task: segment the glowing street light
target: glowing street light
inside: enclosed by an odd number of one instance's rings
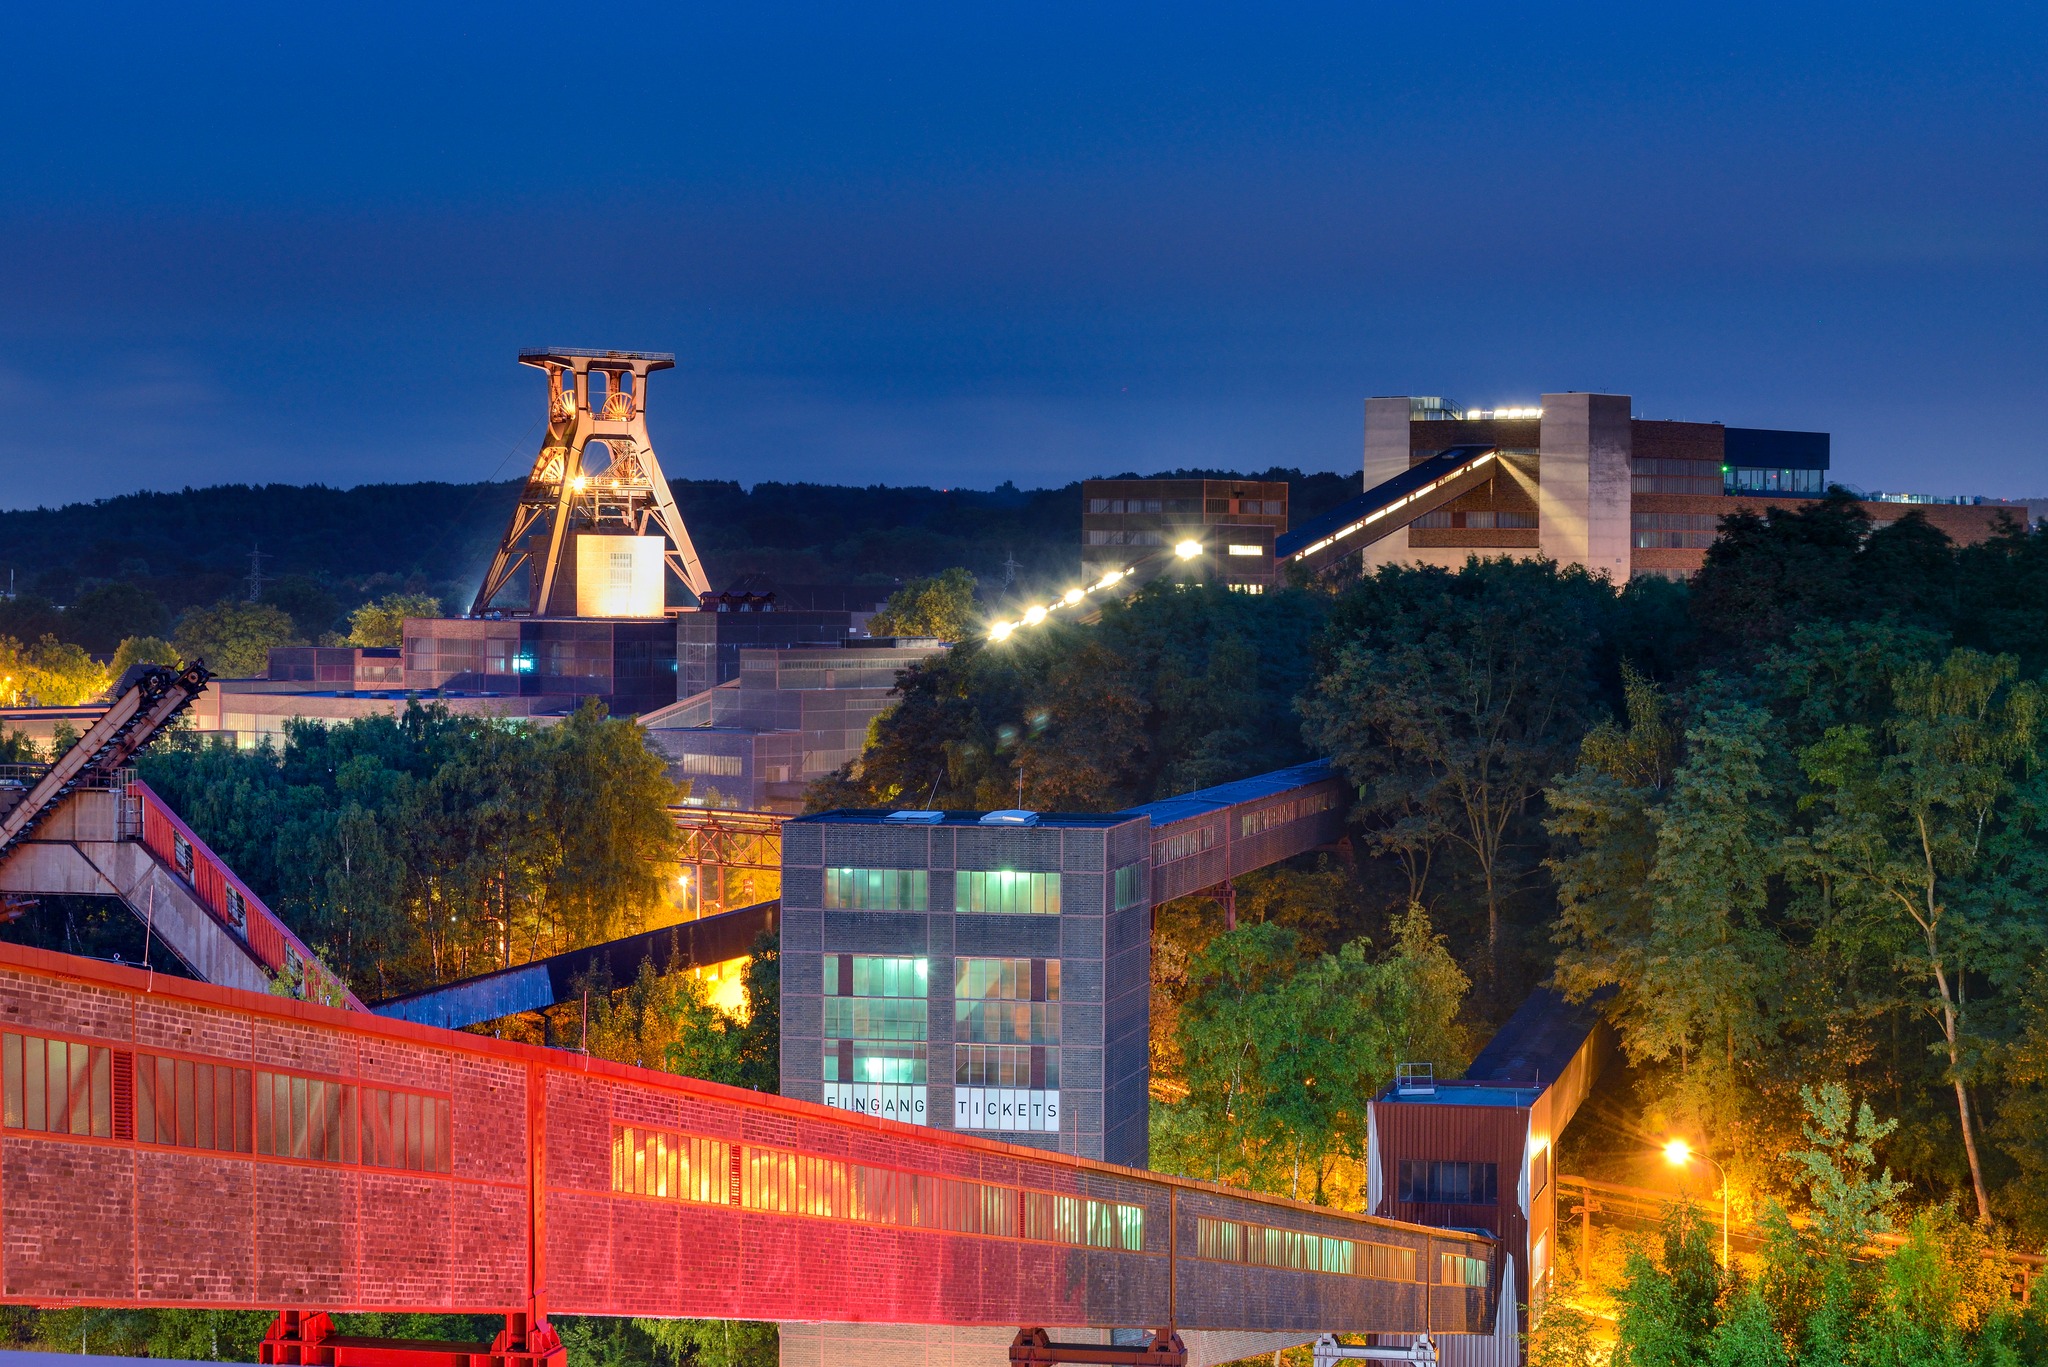
[[[1695,1160],[1713,1167],[1721,1179],[1723,1207],[1721,1265],[1725,1274],[1729,1266],[1729,1196],[1727,1176],[1722,1166],[1703,1155],[1695,1154],[1684,1139],[1673,1138],[1664,1145],[1663,1156],[1672,1166],[1684,1169]]]
[[[1202,546],[1200,542],[1193,540],[1183,540],[1176,544],[1174,549],[1177,556],[1182,559],[1192,559],[1202,554]]]
[[[1081,602],[1084,596],[1083,589],[1071,589],[1064,595],[1062,602],[1068,606],[1076,605]]]
[[[991,639],[999,642],[1007,639],[1015,629],[1015,624],[1004,621],[1000,621],[993,624],[990,629],[990,635]]]
[[[1047,610],[1044,606],[1034,605],[1024,613],[1024,623],[1028,625],[1035,625],[1043,621],[1047,614]]]
[[[571,478],[570,484],[573,491],[579,493],[584,491],[588,483],[587,478],[580,474]]]

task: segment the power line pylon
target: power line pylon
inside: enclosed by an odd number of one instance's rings
[[[470,609],[470,616],[482,615],[523,565],[529,566],[532,590],[526,612],[547,615],[555,597],[571,532],[615,528],[635,535],[666,534],[666,566],[697,596],[709,591],[708,581],[652,448],[646,425],[646,387],[650,372],[674,367],[672,354],[554,348],[521,352],[518,363],[542,370],[548,377],[548,427],[537,458],[489,570]],[[603,469],[589,470],[584,461],[592,443],[610,453]]]

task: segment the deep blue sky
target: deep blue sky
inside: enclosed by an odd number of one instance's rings
[[[32,6],[11,12],[0,196],[0,507],[231,480],[328,482],[509,477],[531,456],[540,384],[512,355],[535,343],[674,350],[680,363],[652,389],[656,445],[674,476],[987,485],[1189,464],[1357,471],[1363,396],[1436,392],[1467,403],[1529,402],[1545,388],[1630,392],[1641,415],[1832,430],[1838,474],[1869,487],[2048,495],[2048,25],[2040,6],[1524,5],[1054,6]]]

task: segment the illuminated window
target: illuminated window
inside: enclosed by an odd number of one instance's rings
[[[1487,1285],[1488,1266],[1484,1259],[1444,1252],[1441,1256],[1439,1284],[1451,1286],[1482,1287]]]
[[[1262,554],[1261,548],[1256,545],[1245,545],[1233,543],[1228,545],[1227,552],[1229,556],[1250,557],[1256,557]]]
[[[1138,904],[1143,898],[1143,882],[1141,865],[1134,863],[1115,870],[1113,879],[1114,905],[1119,910]]]
[[[716,1204],[729,1204],[730,1146],[723,1141],[628,1126],[615,1131],[612,1155],[613,1191],[657,1198]]]
[[[960,914],[981,913],[1012,914],[1060,914],[1060,873],[1024,873],[1008,871],[960,871],[955,877],[955,911]]]
[[[928,958],[837,954],[823,955],[823,1082],[846,1085],[848,1092],[838,1103],[865,1109],[870,1101],[884,1104],[886,1114],[896,1103],[918,1105],[928,1076]],[[916,1088],[916,1094],[902,1094],[890,1089]]]
[[[114,1138],[113,1091],[114,1054],[110,1048],[9,1033],[0,1038],[0,1075],[4,1075],[4,1124],[10,1128],[87,1137]]]
[[[833,868],[825,870],[825,908],[832,909],[922,911],[928,910],[928,872],[919,870]]]
[[[1418,1254],[1413,1248],[1324,1236],[1198,1215],[1196,1223],[1196,1254],[1199,1258],[1264,1267],[1366,1277],[1371,1279],[1413,1282],[1418,1278]]]
[[[449,1099],[366,1087],[361,1089],[361,1162],[367,1166],[446,1173],[452,1168],[451,1108]]]
[[[242,1153],[252,1153],[252,1074],[250,1069],[142,1054],[136,1060],[135,1136],[142,1143]]]
[[[632,590],[634,576],[634,555],[630,552],[615,552],[608,552],[610,587],[617,590]]]
[[[1027,1191],[1024,1195],[1024,1238],[1134,1252],[1144,1251],[1143,1210],[1139,1206],[1069,1196]]]
[[[955,960],[955,1081],[960,1086],[1056,1091],[1059,1087],[1059,1046],[1061,1038],[1060,964],[1057,959],[1005,959],[963,958]]]
[[[680,757],[679,766],[683,773],[712,776],[736,777],[741,775],[743,766],[741,756],[686,753]]]

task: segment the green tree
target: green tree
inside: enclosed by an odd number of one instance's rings
[[[85,590],[64,613],[65,636],[97,655],[112,652],[125,637],[157,636],[170,628],[170,617],[161,600],[151,590],[129,583],[109,580]]]
[[[1628,1253],[1623,1284],[1615,1296],[1619,1306],[1617,1340],[1612,1359],[1614,1367],[1692,1367],[1709,1359],[1709,1346],[1719,1326],[1723,1279],[1707,1224],[1689,1202],[1673,1206],[1663,1222],[1661,1262],[1639,1246]]]
[[[181,667],[182,660],[176,648],[169,642],[154,636],[130,636],[120,641],[109,667],[110,676],[117,681],[135,664],[157,664],[177,668]]]
[[[286,574],[264,585],[261,602],[281,609],[291,618],[295,634],[306,641],[318,641],[334,627],[341,612],[341,604],[332,591],[317,578],[304,574]]]
[[[398,647],[402,645],[403,622],[407,617],[436,618],[445,615],[441,600],[431,595],[416,593],[393,593],[356,608],[350,615],[346,644],[358,647]]]
[[[27,648],[12,638],[0,637],[0,704],[15,706],[69,707],[81,705],[103,694],[110,683],[108,672],[80,647],[47,634]]]
[[[974,600],[977,578],[965,568],[953,567],[927,578],[914,579],[891,594],[881,610],[871,618],[867,626],[871,636],[928,637],[955,642],[963,641],[977,631],[980,618]]]
[[[1333,1183],[1342,1167],[1358,1173],[1365,1156],[1367,1103],[1393,1078],[1396,1063],[1428,1061],[1455,1072],[1469,1057],[1456,1022],[1467,982],[1418,908],[1405,917],[1394,953],[1375,961],[1361,939],[1326,954],[1305,953],[1298,933],[1270,922],[1219,935],[1189,966],[1190,992],[1177,1020],[1186,1099],[1162,1109],[1153,1158],[1157,1166],[1324,1203],[1336,1197]]]
[[[1676,1067],[1671,1094],[1690,1129],[1735,1135],[1751,1066],[1774,1045],[1791,951],[1772,912],[1772,896],[1786,856],[1782,785],[1770,773],[1785,744],[1772,716],[1745,703],[1709,699],[1685,735],[1685,757],[1672,769],[1661,711],[1644,702],[1636,708],[1630,733],[1596,731],[1586,739],[1578,770],[1551,790],[1550,830],[1568,843],[1553,863],[1560,891],[1558,983],[1577,1000],[1609,986],[1617,991],[1608,1009],[1632,1063]]]
[[[1518,826],[1544,788],[1566,764],[1595,715],[1591,651],[1599,636],[1600,609],[1613,598],[1605,583],[1548,561],[1473,560],[1461,572],[1385,570],[1363,583],[1332,621],[1330,661],[1300,705],[1310,745],[1335,758],[1358,788],[1357,813],[1380,850],[1415,852],[1445,841],[1463,850],[1476,868],[1483,906],[1489,980],[1502,987],[1504,908],[1526,872],[1515,849]]]
[[[2024,954],[2039,947],[2038,897],[2048,877],[2034,819],[2043,808],[2037,770],[2043,721],[2039,689],[2016,679],[2015,661],[1961,648],[1936,665],[1905,661],[1889,677],[1892,711],[1880,728],[1859,724],[1835,726],[1802,754],[1815,815],[1808,856],[1815,874],[1831,883],[1842,939],[1888,954],[1928,985],[1924,1005],[1939,1029],[1979,1219],[1989,1221],[1991,1210],[1969,1090],[1979,1051],[1965,994],[1967,969],[2011,978]]]
[[[231,678],[256,677],[266,673],[270,648],[303,643],[290,616],[283,609],[267,603],[250,603],[227,599],[208,607],[191,608],[178,619],[172,640],[185,661],[203,660],[217,675]]]

